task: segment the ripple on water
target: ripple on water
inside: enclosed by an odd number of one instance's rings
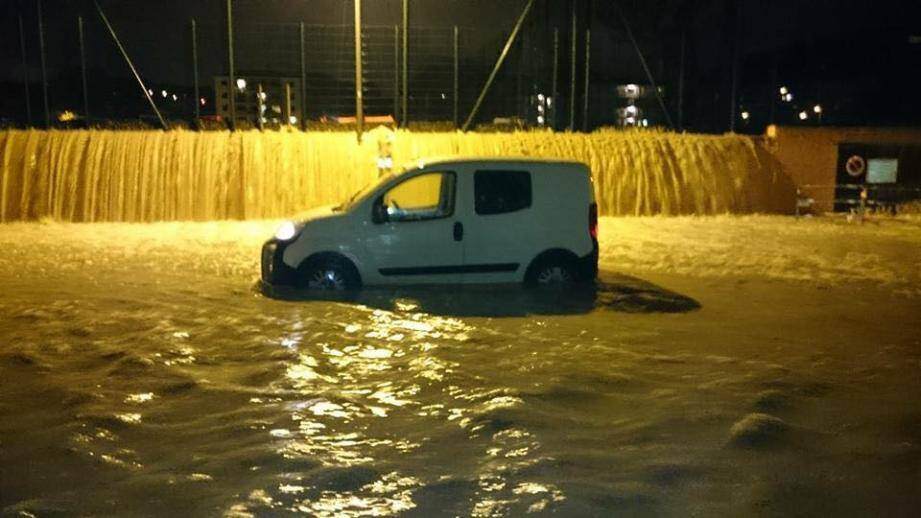
[[[155,362],[150,358],[137,354],[129,352],[125,352],[109,370],[108,374],[110,377],[133,378],[139,377],[147,374],[154,368]]]
[[[751,413],[733,424],[730,430],[730,441],[733,445],[745,448],[761,449],[782,444],[788,437],[790,426],[784,421],[772,415],[761,413]]]
[[[11,351],[0,354],[0,362],[4,367],[6,369],[40,369],[45,370],[48,368],[40,363],[37,355],[22,351]]]
[[[415,478],[401,475],[397,472],[382,474],[362,468],[350,468],[345,472],[322,471],[311,478],[295,482],[283,482],[272,488],[251,490],[246,500],[232,504],[224,516],[250,516],[264,514],[273,514],[283,511],[325,518],[369,516],[389,516],[399,514],[417,507],[412,496],[421,483]],[[311,484],[311,480],[317,480],[319,484]]]

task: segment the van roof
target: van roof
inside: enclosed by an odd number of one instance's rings
[[[438,156],[417,159],[411,162],[407,165],[406,170],[416,169],[433,165],[462,164],[481,164],[485,165],[498,163],[507,164],[516,164],[527,165],[542,164],[546,165],[553,164],[573,166],[579,166],[588,168],[588,165],[580,161],[555,158],[527,157],[504,157],[498,156],[494,157],[474,156]]]

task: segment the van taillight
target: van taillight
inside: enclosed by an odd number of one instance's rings
[[[596,203],[591,203],[589,210],[589,233],[592,238],[597,240],[598,220],[598,212]]]

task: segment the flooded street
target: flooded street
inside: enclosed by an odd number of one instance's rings
[[[275,223],[11,224],[0,227],[0,515],[98,515],[518,516],[529,513],[571,516],[670,516],[913,515],[921,505],[921,336],[918,256],[900,262],[899,250],[918,243],[917,224],[874,232],[890,245],[858,253],[831,247],[846,260],[780,267],[796,250],[753,251],[742,260],[712,240],[698,245],[726,254],[697,273],[668,266],[677,257],[644,237],[627,235],[628,222],[602,221],[602,273],[598,287],[579,293],[536,293],[515,287],[369,289],[348,300],[316,300],[297,296],[265,297],[255,289],[259,246]],[[714,232],[751,234],[748,225],[774,235],[774,220],[727,219]],[[842,231],[815,223],[803,248],[813,250]],[[657,258],[636,261],[631,253],[657,251]],[[637,225],[669,225],[650,218]]]

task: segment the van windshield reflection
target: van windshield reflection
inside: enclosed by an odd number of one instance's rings
[[[369,183],[364,187],[353,194],[348,200],[333,208],[334,211],[346,211],[348,210],[357,203],[361,201],[370,193],[377,189],[377,187],[390,180],[395,176],[391,173],[388,173]]]

